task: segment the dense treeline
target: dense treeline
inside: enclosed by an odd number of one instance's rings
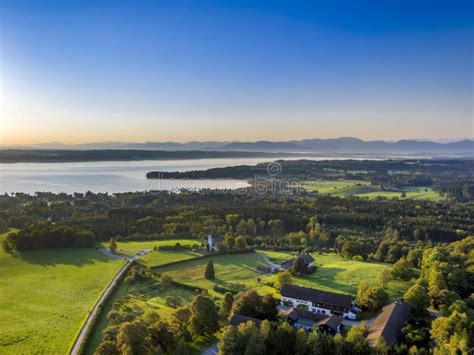
[[[352,174],[358,176],[380,176],[384,174],[389,174],[401,179],[400,172],[408,179],[427,179],[429,182],[431,177],[438,176],[464,176],[471,179],[474,168],[474,164],[472,160],[441,160],[406,159],[408,160],[325,160],[321,161],[311,160],[279,160],[278,163],[282,168],[278,176],[284,177],[309,178],[323,176],[337,178],[337,174]],[[164,172],[164,177],[177,178],[253,178],[256,174],[267,175],[267,163],[263,163],[253,166],[247,165],[235,166],[220,168],[213,168],[206,170],[182,172]],[[153,177],[154,172],[150,172],[149,178]],[[416,174],[420,175],[415,177]]]
[[[94,235],[92,232],[82,229],[74,228],[63,226],[56,226],[50,223],[38,223],[16,233],[10,234],[3,240],[2,245],[4,250],[9,251],[15,250],[19,251],[31,249],[51,248],[70,247],[92,247],[96,242]]]
[[[474,183],[473,179],[474,165],[473,160],[385,160],[381,161],[369,160],[337,160],[319,161],[309,160],[287,161],[278,161],[277,174],[270,177],[280,179],[296,179],[300,180],[317,179],[331,180],[340,179],[348,179],[366,181],[383,189],[400,189],[406,187],[432,187],[434,190],[460,200],[468,201],[474,199]],[[211,179],[222,178],[245,179],[253,180],[257,178],[269,178],[268,163],[263,163],[252,166],[245,165],[196,171],[180,172],[172,172],[160,171],[147,173],[147,178],[172,179]]]
[[[155,150],[125,149],[108,149],[86,150],[44,150],[9,149],[5,150],[0,150],[0,163],[37,162],[74,162],[97,161],[121,161],[154,160],[198,159],[221,158],[241,158],[264,157],[270,157],[293,156],[299,154],[283,153],[249,152],[237,151],[207,151],[197,150],[177,151]]]
[[[137,240],[187,237],[201,240],[211,234],[224,237],[228,234],[234,236],[245,235],[249,245],[280,249],[303,249],[334,250],[350,257],[357,255],[382,261],[395,262],[415,244],[454,242],[474,233],[474,203],[437,203],[426,201],[387,199],[372,200],[318,196],[254,195],[251,191],[244,190],[234,194],[222,192],[142,193],[129,193],[113,195],[91,193],[70,195],[39,194],[35,196],[20,194],[2,199],[0,203],[0,224],[2,228],[20,228],[23,232],[23,240],[27,234],[31,237],[45,234],[44,229],[66,227],[90,232],[97,241],[120,240]],[[55,232],[39,238],[47,240]],[[29,244],[39,247],[40,242]],[[44,246],[55,245],[49,241]],[[387,232],[388,228],[394,232]]]
[[[464,240],[441,246],[426,247],[422,250],[415,252],[418,256],[418,265],[421,269],[420,277],[404,296],[404,300],[410,305],[410,319],[409,324],[403,328],[403,343],[407,345],[427,349],[431,348],[435,354],[468,354],[474,344],[474,237],[469,237]],[[429,315],[428,307],[439,311],[442,316],[433,320]]]

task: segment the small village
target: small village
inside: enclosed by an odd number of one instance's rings
[[[281,318],[285,320],[296,329],[303,329],[308,332],[316,332],[334,335],[341,333],[344,325],[349,326],[364,324],[368,324],[368,332],[367,339],[369,346],[376,347],[377,339],[381,338],[389,346],[396,346],[402,334],[402,328],[407,325],[409,317],[409,307],[401,298],[384,306],[381,312],[372,319],[366,320],[360,320],[362,308],[355,303],[355,298],[351,296],[292,284],[283,284],[280,291],[281,303],[278,307]],[[314,259],[309,253],[302,253],[280,264],[276,264],[267,259],[269,268],[263,271],[274,273],[282,272],[291,268],[298,258],[304,261],[305,267],[314,267]],[[250,322],[254,323],[257,327],[261,324],[262,320],[234,313],[228,322],[234,327]],[[218,252],[218,242],[223,239],[209,235],[206,247],[209,252]]]

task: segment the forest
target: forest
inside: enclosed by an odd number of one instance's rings
[[[392,262],[408,252],[409,246],[417,244],[454,242],[474,233],[474,203],[438,203],[419,200],[342,198],[327,196],[294,196],[280,195],[256,196],[250,191],[244,190],[239,193],[232,194],[224,192],[184,192],[176,194],[164,192],[148,193],[128,193],[112,195],[87,193],[74,195],[41,193],[34,196],[19,194],[0,200],[0,225],[4,228],[17,228],[22,231],[12,235],[3,243],[13,249],[28,249],[81,244],[88,245],[94,241],[106,241],[113,237],[119,240],[154,240],[181,237],[202,239],[211,234],[223,236],[227,233],[238,233],[248,236],[250,245],[269,248],[292,249],[307,247],[341,251],[355,255]],[[396,231],[396,237],[387,240],[386,231],[389,227]]]
[[[85,345],[88,353],[104,354],[141,353],[187,354],[202,350],[218,339],[220,354],[319,354],[333,352],[337,354],[370,354],[467,353],[471,346],[474,329],[474,258],[474,202],[465,196],[448,198],[437,201],[406,198],[366,198],[310,193],[293,194],[278,190],[257,191],[250,187],[232,191],[211,190],[170,192],[156,191],[112,194],[91,192],[70,194],[37,193],[33,195],[20,193],[2,196],[0,200],[0,231],[5,232],[2,242],[3,252],[19,262],[31,252],[65,253],[65,250],[89,250],[107,245],[112,253],[127,245],[140,246],[152,252],[132,266],[98,322],[97,329]],[[333,337],[315,332],[310,334],[293,329],[277,315],[278,290],[284,283],[303,283],[311,287],[331,287],[338,291],[354,294],[358,303],[371,318],[388,302],[401,295],[410,308],[410,317],[397,346],[390,346],[381,342],[371,348],[367,342],[368,327],[362,322]],[[290,271],[271,275],[260,255],[284,260],[300,252],[311,253],[318,264],[310,268],[296,261]],[[438,183],[449,181],[443,168],[426,165],[427,177]],[[233,328],[228,321],[235,313],[263,321],[258,327],[249,322]],[[465,178],[470,182],[464,161],[450,170],[453,183]],[[216,255],[212,255],[204,242],[209,234],[218,238]],[[352,276],[351,285],[336,282],[333,270]],[[409,170],[403,177],[408,180],[416,175],[405,163],[395,162],[393,168]],[[363,280],[362,269],[371,272],[370,284]],[[127,257],[138,251],[120,249]],[[349,171],[339,171],[335,162],[336,178]],[[384,169],[373,168],[385,177]],[[327,166],[322,170],[328,179]]]
[[[310,160],[281,160],[271,163],[262,163],[254,166],[246,165],[181,172],[156,171],[147,173],[147,178],[152,179],[247,179],[252,183],[266,181],[280,180],[292,182],[316,181],[321,180],[349,180],[367,182],[384,190],[399,189],[412,186],[427,187],[461,201],[468,201],[474,199],[474,185],[472,179],[474,168],[473,161],[460,159],[453,160],[433,159],[398,159],[396,160],[324,160],[320,161]],[[277,169],[276,174],[269,171],[270,167]]]

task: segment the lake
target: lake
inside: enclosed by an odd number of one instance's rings
[[[248,186],[247,182],[242,180],[223,179],[215,180],[166,180],[146,179],[146,173],[152,171],[187,171],[239,165],[252,165],[273,160],[268,158],[241,158],[186,160],[164,160],[96,162],[54,163],[24,163],[0,164],[0,194],[16,192],[30,193],[41,192],[65,193],[82,192],[106,192],[111,193],[153,190],[162,190],[175,191],[183,188],[192,189],[235,189]],[[321,160],[336,159],[347,159],[347,157],[307,157],[307,159]],[[298,157],[293,159],[303,159]]]

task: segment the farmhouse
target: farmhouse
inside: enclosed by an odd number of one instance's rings
[[[286,261],[281,264],[281,268],[286,270],[287,269],[291,268],[295,261],[298,256],[302,257],[307,267],[310,266],[314,265],[314,259],[310,254],[306,253],[302,253],[294,258]]]
[[[358,310],[355,306],[354,298],[352,296],[329,292],[324,291],[291,284],[284,284],[281,290],[281,301],[283,305],[305,309],[314,313],[319,313],[325,315],[336,315],[355,320],[357,317]]]
[[[341,325],[344,318],[334,315],[330,316],[301,309],[295,308],[291,308],[285,315],[288,321],[294,328],[298,329],[302,328],[307,331],[311,331],[316,330],[320,332],[324,332],[333,335],[338,334],[341,330]]]
[[[396,345],[401,335],[401,329],[406,325],[409,314],[409,306],[401,300],[398,300],[382,308],[381,313],[376,317],[370,325],[367,338],[368,342],[371,347],[375,346],[376,342],[379,337],[383,337],[385,341],[388,345]]]
[[[279,265],[280,264],[273,264],[272,262],[271,271],[273,272],[285,270],[291,268],[295,261],[298,256],[302,257],[305,263],[306,267],[308,267],[314,265],[314,259],[310,254],[306,253],[302,253],[297,256],[291,259],[286,261]]]

